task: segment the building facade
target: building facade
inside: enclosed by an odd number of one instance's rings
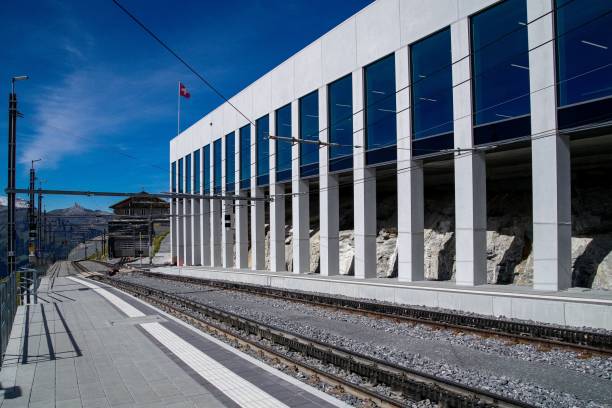
[[[341,185],[351,182],[354,223],[354,279],[376,277],[377,174],[391,175],[397,184],[397,280],[411,282],[424,280],[424,166],[450,161],[454,176],[455,280],[458,285],[479,285],[487,282],[487,154],[510,155],[516,149],[530,150],[533,236],[533,288],[556,291],[571,286],[571,141],[610,134],[612,114],[612,4],[604,0],[438,0],[434,3],[420,0],[377,0],[254,82],[229,101],[217,108],[170,142],[170,189],[178,193],[270,197],[270,202],[209,199],[173,199],[171,207],[172,254],[178,265],[206,265],[227,268],[265,269],[265,223],[270,225],[269,270],[285,271],[285,220],[287,211],[291,212],[293,273],[310,272],[310,215],[318,211],[320,238],[320,275],[337,275],[339,268],[339,193]],[[319,208],[311,208],[309,195],[317,193]],[[290,210],[284,203],[290,195]]]

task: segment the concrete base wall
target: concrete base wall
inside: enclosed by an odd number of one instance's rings
[[[300,276],[289,273],[279,273],[243,271],[188,267],[179,268],[168,267],[155,270],[162,273],[253,284],[291,290],[297,290],[404,304],[443,308],[492,316],[513,318],[555,324],[579,327],[588,327],[612,330],[612,293],[602,291],[572,290],[556,292],[542,292],[522,287],[490,285],[478,286],[468,289],[449,282],[432,282],[404,283],[388,279],[377,279],[359,280],[349,277]]]

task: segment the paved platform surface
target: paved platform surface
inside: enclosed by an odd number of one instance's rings
[[[132,297],[114,289],[79,278],[58,276],[53,283],[45,278],[41,286],[39,304],[19,307],[6,355],[0,374],[1,387],[0,406],[5,407],[279,407],[344,407],[343,403],[256,360]]]
[[[458,285],[451,281],[400,282],[395,278],[383,278],[357,279],[353,276],[338,275],[334,276],[322,276],[318,274],[297,274],[285,272],[255,271],[244,269],[228,269],[199,266],[153,268],[154,272],[185,275],[210,279],[215,279],[254,284],[292,290],[299,290],[391,302],[401,304],[434,307],[471,312],[494,316],[499,316],[580,327],[584,326],[612,330],[612,291],[575,288],[562,291],[539,291],[528,287],[513,285],[481,285],[469,287]]]

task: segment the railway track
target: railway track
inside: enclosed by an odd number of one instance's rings
[[[144,271],[139,271],[143,276],[198,285],[202,285],[254,294],[274,298],[299,302],[324,307],[328,307],[385,318],[406,321],[471,332],[488,336],[492,335],[547,345],[564,347],[581,351],[595,352],[608,355],[612,354],[612,335],[608,334],[570,328],[564,328],[544,325],[461,314],[414,307],[378,303],[365,300],[342,298],[313,293],[290,291],[268,287],[232,282],[156,273]]]
[[[373,358],[255,321],[238,315],[173,294],[143,285],[118,280],[101,275],[95,275],[90,278],[103,282],[141,298],[191,323],[208,328],[273,359],[282,361],[307,373],[313,373],[316,377],[333,386],[338,387],[362,399],[371,400],[379,407],[406,407],[412,402],[427,400],[434,402],[443,407],[531,407],[529,404],[431,375],[423,373]],[[368,379],[371,385],[367,387],[349,382],[341,377],[322,370],[313,365],[291,357],[258,341],[252,339],[251,335],[314,359]],[[394,390],[394,398],[376,392],[376,384],[383,384]]]

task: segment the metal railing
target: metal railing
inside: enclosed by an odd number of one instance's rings
[[[17,279],[16,274],[12,274],[1,281],[0,282],[0,342],[1,346],[0,363],[1,365],[9,341],[13,323],[15,317],[17,306]]]

